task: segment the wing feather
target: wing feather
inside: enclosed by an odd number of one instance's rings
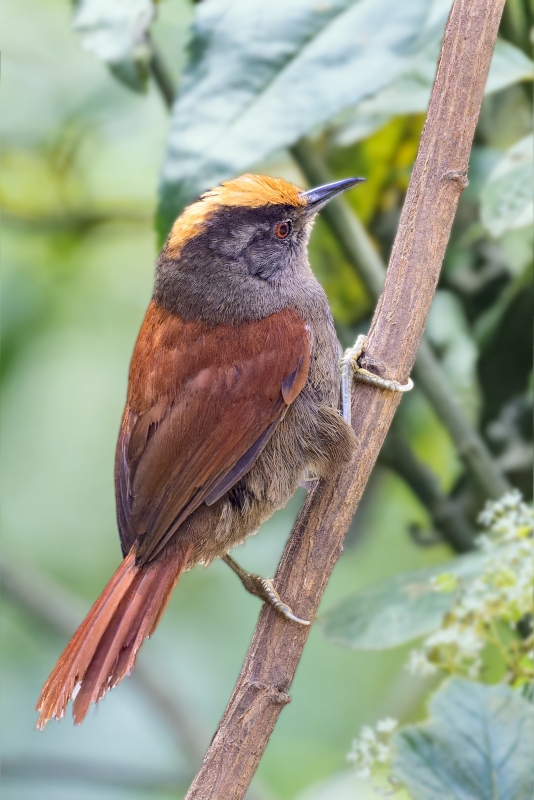
[[[306,381],[310,364],[311,337],[308,327],[295,311],[287,309],[264,319],[238,326],[220,325],[212,328],[199,322],[186,322],[152,302],[139,336],[132,361],[128,397],[117,448],[116,467],[117,514],[123,551],[128,553],[134,543],[140,563],[149,562],[179,530],[180,525],[203,502],[214,503],[249,470]]]

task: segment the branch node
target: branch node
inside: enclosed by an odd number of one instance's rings
[[[453,170],[445,173],[444,178],[447,180],[455,182],[462,192],[469,184],[466,170],[459,170],[455,171]]]
[[[266,694],[268,700],[273,703],[281,705],[286,705],[291,702],[291,696],[283,690],[275,686],[263,683],[259,681],[251,681],[249,684],[250,688],[258,690]]]

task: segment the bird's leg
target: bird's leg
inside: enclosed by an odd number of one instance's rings
[[[258,575],[249,573],[242,568],[227,554],[221,557],[224,562],[237,574],[246,590],[250,593],[258,597],[273,607],[279,613],[287,619],[303,625],[310,625],[310,622],[297,617],[289,606],[283,602],[274,587],[272,579],[265,579]]]
[[[351,420],[352,379],[356,378],[390,391],[401,392],[410,391],[413,387],[413,382],[410,378],[405,385],[396,381],[383,378],[363,368],[358,364],[358,360],[362,354],[366,339],[366,335],[359,335],[354,346],[346,350],[340,362],[341,378],[341,397],[343,418],[350,424]]]

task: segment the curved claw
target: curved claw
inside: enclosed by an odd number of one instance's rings
[[[282,601],[280,597],[274,588],[273,581],[270,579],[260,579],[261,585],[264,591],[263,598],[264,600],[283,616],[287,619],[302,625],[308,626],[312,623],[295,615],[290,607]]]
[[[383,378],[359,366],[358,361],[362,353],[366,340],[366,335],[359,335],[354,346],[346,350],[340,362],[341,380],[341,396],[342,414],[347,423],[351,424],[352,379],[356,378],[392,392],[406,392],[411,390],[414,385],[410,377],[404,385],[397,381]]]
[[[241,567],[228,554],[224,554],[221,558],[239,577],[245,589],[250,593],[258,597],[271,606],[279,613],[287,619],[302,625],[309,626],[312,622],[300,618],[294,614],[291,608],[283,602],[275,588],[271,579],[265,579],[258,575],[249,573]]]

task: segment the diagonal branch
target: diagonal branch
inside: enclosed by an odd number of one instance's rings
[[[446,380],[443,370],[428,341],[423,339],[419,348],[413,374],[417,387],[423,391],[449,433],[456,447],[457,452],[483,495],[492,498],[498,498],[510,488],[502,472],[493,458],[485,443],[457,401]],[[345,198],[337,197],[323,209],[322,215],[336,237],[347,259],[361,278],[371,296],[378,300],[383,290],[386,268],[370,237]],[[311,186],[329,183],[333,180],[323,160],[307,139],[302,139],[291,148],[292,155]]]
[[[426,122],[401,217],[384,288],[375,313],[361,365],[386,377],[405,382],[413,367],[437,281],[460,193],[466,185],[469,156],[504,0],[455,0],[447,26]],[[227,708],[199,772],[188,793],[187,800],[242,800],[260,760],[282,707],[290,701],[289,690],[310,629],[295,626],[264,606],[240,675]],[[334,565],[341,552],[343,539],[401,397],[358,382],[353,390],[353,423],[360,447],[355,459],[332,480],[320,482],[309,494],[284,551],[275,579],[276,587],[300,617],[313,618]]]
[[[414,377],[450,434],[457,451],[481,492],[485,497],[498,498],[510,488],[502,472],[494,460],[485,443],[455,398],[447,382],[440,364],[427,341],[422,340],[414,369]],[[383,288],[386,272],[386,267],[363,226],[345,198],[339,197],[329,203],[322,212],[323,217],[332,230],[352,267],[357,271],[371,295],[378,301]],[[474,539],[469,530],[469,526],[459,508],[455,508],[446,497],[436,497],[436,491],[431,489],[432,477],[417,460],[408,443],[402,441],[403,450],[410,461],[408,485],[424,490],[415,492],[426,507],[442,537],[459,553],[472,549]],[[311,187],[328,183],[333,180],[326,165],[308,139],[304,138],[291,147],[291,153]],[[172,108],[177,89],[152,38],[150,67],[154,81],[168,110]],[[397,458],[393,467],[406,480],[407,470],[398,471],[401,459]]]

